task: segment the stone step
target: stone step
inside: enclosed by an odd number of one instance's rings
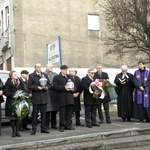
[[[86,142],[74,143],[70,144],[66,144],[57,146],[47,147],[48,148],[58,150],[90,150],[120,150],[125,149],[130,150],[128,149],[132,150],[132,147],[135,150],[140,149],[140,147],[148,147],[150,144],[150,136],[148,135],[142,135],[137,136],[132,136],[127,138],[127,137],[116,139],[98,140]],[[36,150],[46,150],[46,147],[45,149],[41,148],[37,148]],[[142,148],[141,150],[143,150]]]
[[[132,147],[135,147],[147,145],[150,145],[150,135],[149,137],[150,132],[150,128],[139,129],[137,128],[133,128],[131,129],[127,129],[110,132],[96,133],[82,135],[67,137],[59,138],[55,139],[45,140],[16,144],[1,146],[0,145],[0,150],[2,149],[3,150],[7,149],[11,150],[15,149],[20,150],[25,150],[30,149],[37,150],[52,149],[55,147],[62,150],[64,149],[67,150],[67,148],[72,149],[84,149],[89,150],[87,149],[94,150],[98,149],[102,150],[117,149]]]

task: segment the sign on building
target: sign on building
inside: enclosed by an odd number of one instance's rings
[[[59,62],[60,62],[60,67],[62,65],[62,61],[61,46],[61,40],[59,35],[58,38],[58,39],[50,44],[48,44],[46,45],[47,55],[47,63],[49,63],[53,64]]]

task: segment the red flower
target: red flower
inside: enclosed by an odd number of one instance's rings
[[[106,83],[106,86],[109,87],[109,83]]]
[[[95,93],[91,90],[93,89],[95,91],[102,91],[98,93],[109,91],[109,89],[116,87],[116,85],[111,84],[110,81],[109,81],[105,79],[96,79],[95,81],[91,83],[89,89],[90,93],[94,93],[93,94],[93,97],[97,99],[98,97],[99,99],[99,94],[94,94]]]

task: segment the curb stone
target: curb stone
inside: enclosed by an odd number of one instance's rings
[[[114,146],[116,146],[113,148],[119,148],[120,145],[124,144],[125,147],[131,144],[132,148],[134,146],[140,146],[144,144],[146,144],[144,145],[150,144],[150,139],[138,141],[134,140],[126,142],[121,143],[117,143],[118,142],[118,138],[122,138],[127,137],[140,135],[145,134],[143,135],[150,134],[150,128],[141,129],[137,128],[130,128],[132,129],[127,129],[115,131],[99,133],[88,134],[75,136],[60,138],[55,139],[45,140],[30,142],[15,144],[0,146],[0,150],[16,150],[14,149],[20,150],[24,150],[35,149],[39,148],[50,147],[60,145],[77,143],[97,141],[99,140],[104,141],[100,143],[102,144],[98,144],[99,148],[101,147],[102,149],[109,149],[110,146],[111,148]],[[108,139],[116,139],[116,143],[117,144],[111,143],[105,143],[105,139],[106,141]]]

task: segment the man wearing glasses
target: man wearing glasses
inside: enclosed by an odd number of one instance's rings
[[[96,111],[99,104],[99,100],[94,98],[93,96],[94,95],[89,92],[89,87],[92,82],[96,80],[95,79],[94,76],[95,72],[93,68],[89,68],[91,69],[88,69],[88,74],[84,77],[82,79],[82,87],[84,92],[83,93],[85,109],[85,123],[88,128],[92,128],[92,126],[99,126],[98,122],[97,124],[96,115]],[[94,94],[96,94],[95,92]],[[98,92],[97,94],[99,94]]]

